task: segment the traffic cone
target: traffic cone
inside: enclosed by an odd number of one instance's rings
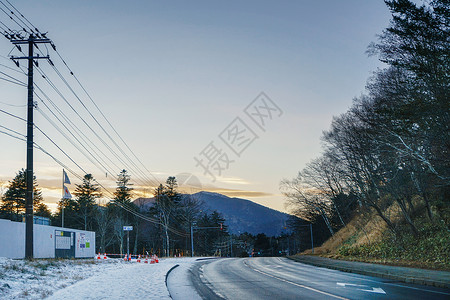
[[[131,261],[131,253],[128,257],[128,261],[132,262]]]
[[[97,258],[97,259],[101,259],[100,254],[101,253],[98,253]]]
[[[148,256],[146,256],[144,262],[144,263],[148,263]]]
[[[125,261],[129,260],[127,258],[127,254],[125,254],[124,258],[124,262]]]
[[[107,258],[106,253],[104,253],[103,258],[105,261]]]
[[[158,259],[157,255],[155,255],[155,259],[154,257],[156,263],[159,263],[159,259]]]
[[[151,258],[150,264],[155,264],[155,259],[153,254]]]
[[[140,263],[141,261],[141,255],[138,255],[137,262]]]

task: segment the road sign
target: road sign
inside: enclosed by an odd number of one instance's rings
[[[132,231],[133,230],[133,226],[123,226],[123,231]]]

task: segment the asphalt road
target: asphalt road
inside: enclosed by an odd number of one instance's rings
[[[399,299],[450,299],[450,290],[402,283],[391,280],[349,273],[311,266],[283,258],[259,257],[261,258],[235,258],[211,260],[198,263],[192,268],[191,278],[195,288],[203,299],[250,299],[254,300],[265,299]]]

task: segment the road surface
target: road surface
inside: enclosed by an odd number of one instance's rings
[[[194,265],[191,276],[193,284],[202,298],[207,299],[292,299],[422,299],[450,299],[450,291],[445,289],[402,283],[397,281],[349,273],[306,265],[284,258],[261,257],[259,258],[235,258],[212,260],[201,262]]]

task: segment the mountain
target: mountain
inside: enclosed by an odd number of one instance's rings
[[[245,199],[235,198],[231,198],[221,194],[208,192],[200,192],[193,195],[193,196],[202,201],[204,205],[210,212],[215,210],[221,213],[226,220],[225,224],[229,226],[229,231],[234,234],[237,234],[247,232],[253,234],[264,233],[268,236],[277,236],[287,231],[285,228],[289,215],[261,205]]]
[[[201,192],[191,195],[202,202],[203,210],[209,213],[215,210],[222,214],[226,221],[225,223],[228,227],[230,232],[234,234],[238,234],[246,232],[253,234],[263,233],[269,236],[277,236],[284,232],[288,232],[285,228],[289,215],[266,207],[245,199],[235,198],[231,198],[222,194],[207,192]],[[142,208],[147,209],[152,206],[154,202],[154,198],[139,198],[133,202]]]

